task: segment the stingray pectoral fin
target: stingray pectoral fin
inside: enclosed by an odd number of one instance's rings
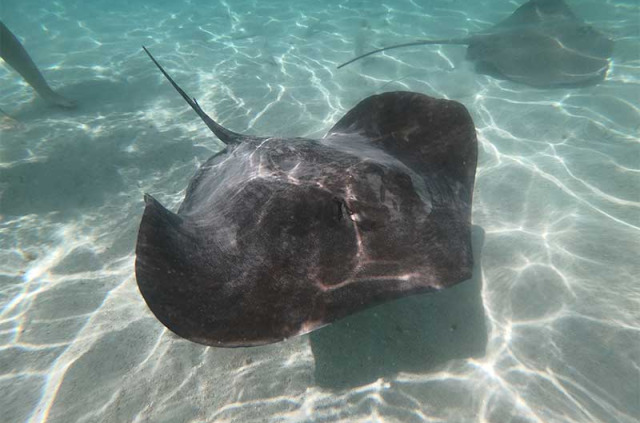
[[[204,224],[171,212],[149,195],[145,195],[146,206],[141,220],[136,249],[135,273],[139,289],[148,307],[161,323],[178,336],[201,344],[222,347],[252,346],[276,342],[299,331],[300,321],[292,323],[286,307],[296,309],[296,302],[278,295],[281,291],[273,290],[269,272],[257,272],[264,277],[256,279],[254,272],[244,276],[244,271],[252,270],[251,257],[240,263],[220,245],[214,236],[218,226]],[[285,304],[285,308],[278,307],[277,300]]]
[[[456,191],[470,205],[474,182],[477,159],[477,141],[474,123],[467,109],[460,103],[451,100],[437,99],[411,92],[387,92],[382,94],[371,96],[363,100],[354,107],[328,131],[327,138],[347,134],[357,134],[401,161],[417,172],[423,175],[437,174],[438,178],[428,177],[431,181],[446,176],[449,184],[460,183]]]
[[[200,267],[195,265],[200,259],[199,251],[202,244],[195,231],[186,224],[181,217],[168,210],[150,195],[145,195],[146,205],[140,225],[136,250],[136,277],[140,291],[150,309],[163,324],[175,333],[192,341],[198,334],[197,328],[202,322],[195,318],[192,312],[198,308],[197,300],[203,296],[194,290],[202,287],[193,280],[198,278]]]
[[[172,85],[218,138],[225,144],[231,144],[241,142],[245,137],[244,135],[228,130],[216,122],[209,116],[205,113],[197,102],[195,98],[191,98],[171,77],[150,53],[147,48],[143,46],[144,50],[158,68]]]
[[[185,259],[191,252],[197,248],[193,231],[184,225],[181,217],[167,209],[150,195],[145,194],[144,200],[146,205],[142,218],[138,234],[138,240],[136,248],[136,275],[142,293],[153,312],[157,314],[155,308],[158,298],[155,294],[164,294],[160,292],[155,292],[156,288],[163,284],[166,279],[172,277],[179,279],[189,272],[189,265]]]
[[[167,209],[159,202],[153,197],[149,194],[144,194],[145,210],[145,217],[147,214],[154,219],[154,224],[163,223],[177,224],[182,220],[179,216],[171,212]]]
[[[383,51],[400,48],[421,45],[432,45],[445,44],[464,45],[468,44],[469,40],[465,38],[466,39],[454,39],[432,40],[420,40],[408,43],[399,44],[386,47],[374,50],[354,58],[342,64],[337,67],[339,69],[356,61],[369,56]]]

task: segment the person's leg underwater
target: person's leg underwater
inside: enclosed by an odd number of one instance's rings
[[[27,52],[12,32],[0,20],[0,56],[9,65],[22,76],[27,83],[48,103],[57,106],[67,108],[71,108],[75,107],[75,103],[52,90]]]

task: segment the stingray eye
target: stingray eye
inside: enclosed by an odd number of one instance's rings
[[[345,214],[347,210],[346,205],[342,199],[338,197],[334,197],[333,202],[334,214],[337,220],[341,221]]]

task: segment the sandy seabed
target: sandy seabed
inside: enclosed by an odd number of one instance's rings
[[[459,46],[438,46],[398,50],[337,70],[335,66],[361,51],[411,39],[465,36],[509,15],[516,5],[484,0],[470,4],[457,1],[272,1],[4,1],[0,17],[17,34],[56,90],[78,102],[77,110],[56,110],[45,106],[7,66],[0,67],[0,107],[13,117],[0,125],[0,422],[454,422],[634,422],[640,414],[640,261],[640,104],[639,8],[637,2],[568,1],[577,14],[617,39],[613,65],[604,83],[579,89],[540,90],[476,74]],[[367,96],[385,91],[410,90],[461,102],[469,109],[477,128],[480,149],[472,221],[485,231],[480,264],[475,279],[438,294],[412,297],[370,309],[314,333],[269,346],[247,349],[215,349],[187,342],[167,331],[151,314],[138,291],[133,270],[136,235],[146,191],[175,211],[198,164],[223,147],[169,86],[139,46],[147,45],[173,76],[218,121],[234,131],[262,135],[320,137],[350,108]]]

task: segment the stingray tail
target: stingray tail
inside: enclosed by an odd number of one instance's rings
[[[337,67],[339,69],[356,61],[374,54],[384,51],[399,48],[421,45],[435,45],[439,44],[458,45],[465,45],[469,43],[469,39],[466,38],[462,39],[452,39],[430,40],[420,40],[408,43],[394,45],[374,50],[354,58],[342,64]]]
[[[205,123],[216,136],[225,144],[231,144],[240,142],[244,137],[244,135],[233,132],[221,126],[205,113],[194,98],[189,97],[176,83],[156,60],[147,49],[147,48],[143,46],[144,50],[159,69],[172,85]]]

